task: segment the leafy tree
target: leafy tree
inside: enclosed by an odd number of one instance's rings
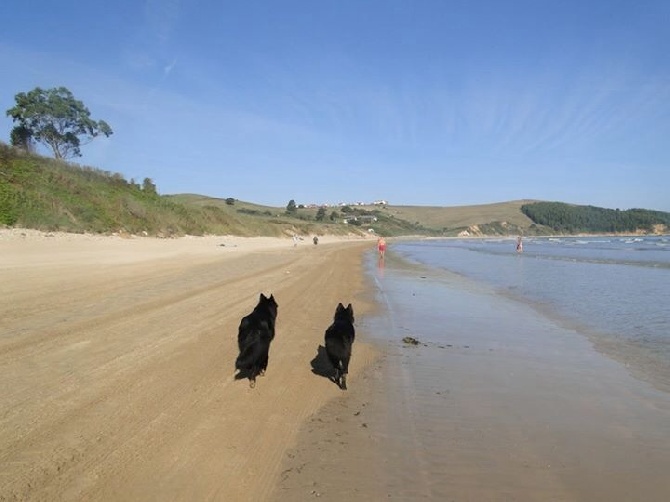
[[[332,211],[330,215],[330,219],[331,221],[335,221],[338,217],[338,213],[336,211]]]
[[[143,181],[142,189],[145,193],[153,195],[157,195],[157,189],[155,183],[149,178],[145,178]]]
[[[234,205],[235,201],[235,199],[231,197],[225,199],[225,203],[228,205]]]
[[[31,153],[34,149],[34,145],[31,131],[22,125],[18,125],[13,128],[10,135],[10,141],[11,145],[15,147],[20,148]]]
[[[62,87],[45,90],[38,87],[27,93],[18,93],[15,97],[16,106],[6,111],[7,116],[11,117],[18,125],[12,132],[12,143],[16,134],[16,141],[27,138],[51,148],[55,157],[59,159],[81,156],[80,146],[89,142],[94,138],[101,134],[109,137],[113,132],[109,125],[104,121],[96,121],[90,118],[90,110],[80,101],[75,99],[72,93],[67,88]]]
[[[324,207],[319,207],[315,217],[316,221],[322,221],[324,220],[326,215],[326,211]]]
[[[297,212],[297,207],[295,202],[292,198],[288,203],[286,209],[287,212],[293,214]]]

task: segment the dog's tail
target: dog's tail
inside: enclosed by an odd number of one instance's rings
[[[260,355],[260,347],[256,344],[252,344],[244,349],[238,356],[235,363],[236,370],[250,370],[258,359]]]
[[[254,359],[253,356],[253,351],[252,347],[247,347],[244,351],[239,354],[236,360],[235,364],[235,368],[238,370],[250,369]]]

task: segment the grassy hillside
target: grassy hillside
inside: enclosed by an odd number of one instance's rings
[[[140,184],[119,174],[29,154],[0,143],[0,224],[51,231],[118,233],[165,236],[213,234],[217,235],[276,236],[297,234],[303,236],[319,235],[374,234],[389,236],[418,235],[432,236],[485,235],[539,235],[555,233],[557,229],[535,223],[521,210],[522,206],[538,201],[521,200],[482,205],[441,207],[419,206],[353,206],[318,208],[297,208],[291,213],[284,207],[271,207],[233,199],[223,199],[194,194],[159,195],[151,179]]]
[[[520,200],[480,205],[440,207],[432,206],[387,206],[386,211],[397,218],[415,222],[420,222],[423,226],[434,229],[448,235],[455,235],[466,230],[472,234],[477,234],[477,226],[481,233],[494,234],[515,234],[521,232],[528,233],[532,229],[535,234],[541,229],[533,228],[533,221],[521,212],[521,206],[532,201],[528,200]],[[489,230],[484,232],[484,228]]]
[[[215,198],[192,194],[179,194],[164,197],[188,207],[216,208],[243,221],[247,225],[253,225],[267,232],[278,224],[293,226],[302,229],[303,234],[312,233],[321,234],[372,233],[388,236],[411,235],[436,235],[440,233],[418,223],[412,223],[385,213],[376,207],[329,207],[323,209],[323,217],[319,221],[319,208],[298,207],[293,214],[288,214],[285,208],[265,206],[237,200]]]
[[[27,155],[5,145],[0,145],[0,223],[44,230],[57,230],[100,233],[114,232],[141,233],[170,235],[187,232],[196,234],[201,233],[210,225],[223,231],[240,227],[225,215],[203,210],[195,211],[173,203],[157,195],[152,185],[143,187],[116,174],[33,155]]]
[[[306,233],[313,230],[300,221],[270,221],[266,218],[251,218],[215,204],[184,204],[170,197],[158,195],[152,183],[142,185],[126,180],[119,174],[81,166],[39,156],[26,154],[6,145],[0,144],[0,224],[54,231],[105,233],[116,232],[165,236],[190,234],[276,235],[289,232]]]
[[[127,181],[122,175],[30,154],[0,143],[0,224],[49,231],[65,231],[79,233],[120,233],[165,236],[216,234],[251,236],[262,235],[275,236],[296,234],[300,235],[364,233],[362,228],[342,224],[341,220],[317,222],[299,214],[287,215],[284,209],[265,207],[237,201],[231,206],[223,200],[193,195],[171,196],[159,195],[150,179],[140,185],[133,180]]]

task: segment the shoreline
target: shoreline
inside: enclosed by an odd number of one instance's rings
[[[326,501],[351,500],[556,500],[667,501],[670,485],[665,474],[670,466],[670,400],[667,394],[630,375],[627,369],[598,350],[586,336],[542,315],[525,302],[508,298],[463,277],[409,263],[390,253],[384,267],[376,267],[371,256],[369,273],[379,289],[380,316],[366,316],[359,327],[378,348],[380,356],[351,385],[347,395],[331,400],[300,429],[296,446],[286,453],[278,492],[272,500],[305,500],[314,496]],[[403,343],[404,336],[416,337],[418,345]]]
[[[27,500],[123,500],[268,500],[281,480],[281,460],[297,440],[298,430],[320,409],[344,394],[329,380],[313,373],[311,366],[338,302],[353,302],[358,316],[373,307],[365,293],[361,263],[365,250],[374,248],[373,239],[320,238],[318,246],[306,241],[294,247],[291,239],[222,237],[164,239],[107,237],[60,234],[52,235],[19,231],[11,237],[0,231],[0,275],[0,315],[3,321],[0,351],[4,385],[0,391],[0,498]],[[268,372],[252,390],[247,382],[234,379],[237,325],[256,304],[260,292],[274,294],[279,304],[276,339],[272,342]],[[356,354],[349,371],[352,384],[373,365],[379,353],[363,334],[356,342]]]
[[[375,272],[390,315],[374,327],[387,342],[384,393],[393,411],[386,416],[385,436],[380,437],[391,480],[387,494],[403,500],[424,498],[463,500],[667,500],[670,490],[665,474],[670,466],[670,395],[631,375],[627,368],[599,351],[586,336],[542,315],[525,302],[510,299],[481,284],[455,274],[406,263],[391,253],[384,269]],[[404,345],[400,340],[408,334],[420,340],[417,346]]]
[[[566,328],[576,330],[589,339],[596,349],[604,355],[621,363],[637,378],[648,382],[658,389],[670,393],[670,375],[668,368],[666,352],[646,350],[632,340],[616,334],[609,333],[605,330],[582,319],[571,318],[543,304],[530,296],[524,296],[513,290],[501,290],[500,293],[514,300],[526,302],[542,315]],[[536,252],[531,244],[528,248],[528,253],[535,257],[543,257],[541,253]],[[652,263],[652,269],[660,266],[663,270],[668,267]],[[600,263],[608,263],[607,259],[602,258]],[[643,262],[636,262],[640,265],[647,265]],[[458,239],[463,242],[469,239]],[[536,243],[541,239],[533,239]],[[503,241],[503,239],[496,239],[496,241]],[[509,239],[511,245],[513,240]]]

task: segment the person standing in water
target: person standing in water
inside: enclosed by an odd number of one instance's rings
[[[379,237],[377,243],[377,249],[379,254],[379,258],[382,259],[385,257],[386,246],[386,242],[384,238],[383,237]]]
[[[522,237],[520,236],[518,236],[517,240],[516,249],[517,253],[521,253],[523,252],[523,248]]]

